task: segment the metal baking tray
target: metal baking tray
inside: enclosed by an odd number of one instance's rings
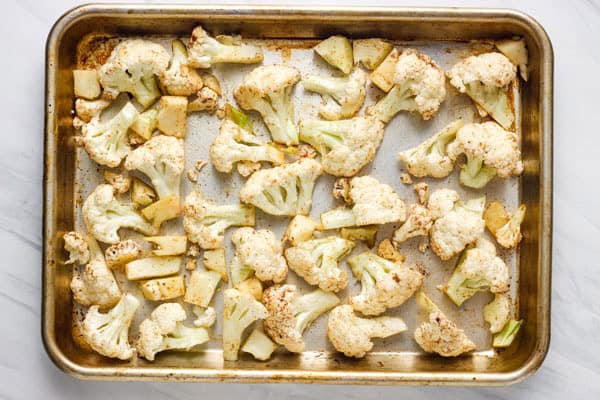
[[[69,11],[57,21],[47,40],[43,289],[42,337],[49,356],[62,371],[85,379],[376,384],[504,385],[520,381],[538,370],[549,347],[552,219],[552,121],[553,55],[550,42],[543,28],[531,17],[512,10],[437,8],[327,7],[274,7],[174,5],[86,5]],[[70,335],[72,302],[69,287],[71,271],[63,266],[62,233],[81,227],[80,204],[101,179],[101,171],[73,141],[72,119],[73,99],[71,70],[83,62],[81,54],[92,54],[99,60],[106,56],[100,44],[110,38],[141,36],[167,44],[174,37],[187,37],[198,23],[214,34],[240,33],[244,38],[264,46],[266,64],[288,62],[303,71],[327,71],[327,66],[309,50],[318,40],[337,33],[355,37],[385,37],[401,48],[414,47],[430,55],[446,70],[465,56],[490,49],[485,40],[519,35],[526,39],[530,60],[530,80],[521,86],[515,99],[525,170],[521,178],[496,179],[484,189],[489,199],[501,199],[514,209],[521,201],[529,208],[523,227],[524,239],[517,253],[500,252],[512,272],[511,291],[517,303],[519,316],[526,321],[516,343],[507,350],[497,351],[490,349],[490,338],[480,310],[491,297],[483,292],[458,309],[435,288],[450,275],[455,262],[441,262],[434,254],[417,252],[418,240],[407,243],[403,249],[409,263],[424,265],[429,274],[423,288],[457,324],[479,345],[476,352],[450,360],[422,353],[411,337],[417,323],[414,299],[390,313],[404,318],[410,331],[378,342],[370,355],[359,361],[334,352],[324,335],[325,318],[320,318],[306,333],[307,351],[298,355],[278,351],[269,362],[258,362],[242,354],[238,362],[223,362],[220,347],[220,326],[216,326],[213,340],[195,353],[162,353],[153,364],[137,358],[124,363],[81,350]],[[470,100],[449,88],[449,95],[437,116],[428,122],[407,114],[398,115],[386,128],[386,136],[374,163],[361,171],[392,185],[408,204],[417,201],[411,186],[401,184],[396,152],[415,145],[457,117],[478,120]],[[189,169],[197,159],[206,159],[208,148],[221,122],[216,117],[199,114],[189,117],[186,144],[186,164]],[[229,178],[206,168],[200,175],[198,187],[219,202],[235,202],[242,180],[235,173]],[[231,89],[255,66],[221,65],[213,70],[222,83],[226,99],[231,101]],[[314,194],[313,217],[335,205],[330,193],[332,177],[321,177]],[[315,116],[320,97],[303,92],[299,84],[294,93],[297,118]],[[444,180],[425,180],[432,188],[453,187],[468,199],[480,193],[458,187],[456,172]],[[288,219],[277,219],[258,212],[258,225],[281,233]],[[309,288],[290,271],[289,282],[297,283],[304,292]],[[360,289],[357,283],[338,295],[343,299]],[[184,177],[183,194],[189,193],[195,186]],[[377,90],[370,88],[367,104],[376,100]],[[394,226],[380,231],[378,239],[388,237]],[[181,229],[172,223],[166,231]],[[215,306],[220,307],[219,294]],[[137,317],[145,316],[146,308]]]

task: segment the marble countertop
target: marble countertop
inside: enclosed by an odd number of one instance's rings
[[[63,12],[80,2],[73,0],[36,1],[32,0],[4,0],[4,22],[0,27],[2,48],[7,56],[0,66],[3,91],[0,109],[4,126],[0,151],[0,210],[0,250],[8,255],[8,262],[0,263],[0,305],[4,322],[0,326],[0,399],[104,399],[108,395],[113,398],[142,399],[190,399],[205,398],[261,400],[288,398],[301,399],[365,398],[458,399],[534,399],[593,398],[600,395],[600,303],[594,294],[600,286],[600,211],[598,199],[599,168],[591,165],[598,160],[600,113],[593,92],[600,92],[600,0],[581,0],[566,2],[496,0],[484,2],[486,6],[514,8],[526,12],[538,19],[547,30],[553,43],[555,55],[555,135],[554,258],[552,304],[552,340],[549,355],[538,373],[524,382],[505,388],[357,387],[291,385],[251,385],[85,382],[69,377],[54,367],[46,355],[41,342],[40,325],[43,138],[44,49],[46,36],[53,23]],[[382,1],[379,5],[462,6],[481,6],[481,1]],[[362,0],[302,2],[305,3],[362,5]]]

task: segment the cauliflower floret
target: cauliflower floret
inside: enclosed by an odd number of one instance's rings
[[[319,288],[326,291],[337,292],[345,288],[348,283],[347,274],[344,269],[339,268],[338,264],[341,258],[350,253],[355,246],[354,242],[334,236],[324,238],[308,240],[296,243],[294,247],[290,247],[285,250],[285,256],[291,269],[303,278],[311,285],[318,285]]]
[[[188,351],[195,346],[205,343],[210,339],[209,333],[207,329],[202,327],[187,327],[181,322],[188,318],[183,307],[177,303],[164,303],[155,308],[150,315],[150,318],[145,319],[139,326],[139,337],[137,343],[137,349],[140,356],[152,361],[155,359],[156,353],[168,350],[173,350]]]
[[[217,205],[207,200],[203,195],[198,192],[194,191],[187,196],[184,203],[183,214],[183,226],[190,241],[197,244],[204,249],[215,249],[223,246],[224,240],[224,233],[226,229],[232,226],[255,226],[255,212],[254,207],[247,205]]]
[[[122,160],[131,150],[127,135],[128,129],[133,123],[139,115],[135,107],[129,101],[113,118],[107,121],[101,121],[99,117],[93,119],[82,127],[82,140],[84,147],[92,159],[99,164],[113,168],[119,166]]]
[[[525,205],[521,205],[510,218],[508,222],[495,231],[494,235],[498,243],[505,248],[515,248],[522,238],[521,229],[521,225],[525,217],[526,207]]]
[[[85,201],[82,208],[82,212],[87,229],[95,238],[104,243],[115,244],[120,241],[118,230],[121,228],[131,228],[147,235],[152,235],[157,233],[157,229],[136,212],[133,206],[122,203],[114,196],[114,188],[108,184],[101,184],[93,191]]]
[[[457,306],[459,306],[471,297],[478,291],[489,290],[493,293],[499,293],[506,292],[509,287],[509,271],[505,263],[496,254],[496,249],[493,243],[481,237],[477,241],[475,246],[467,249],[460,258],[456,267],[452,275],[447,283],[444,287],[444,291]]]
[[[320,164],[312,159],[303,158],[293,163],[255,172],[245,183],[239,193],[240,200],[245,203],[252,204],[267,213],[274,215],[287,215],[291,216],[299,214],[305,215],[309,213],[312,205],[312,195],[316,180],[323,172]]]
[[[520,175],[523,170],[523,165],[517,135],[513,132],[505,130],[495,122],[490,121],[479,124],[468,124],[458,130],[455,141],[447,146],[448,156],[455,161],[459,155],[464,153],[468,162],[461,168],[460,181],[465,186],[477,189],[484,187],[495,175],[504,178],[514,175]]]
[[[132,295],[126,293],[121,299],[111,310],[106,313],[100,313],[97,305],[93,305],[86,314],[83,323],[82,333],[85,340],[91,347],[95,351],[104,356],[124,360],[130,359],[134,354],[134,350],[129,343],[129,328],[136,312],[139,306],[139,301]]]
[[[103,309],[111,307],[118,302],[121,297],[121,291],[113,274],[108,267],[105,261],[104,256],[97,242],[92,237],[88,236],[87,241],[90,252],[90,260],[82,270],[74,269],[70,286],[75,301],[80,304],[86,306],[96,305]]]
[[[278,345],[271,340],[262,330],[258,329],[254,329],[244,344],[241,349],[243,352],[251,354],[254,358],[261,361],[265,361],[269,359],[274,351],[277,349]]]
[[[312,120],[302,121],[299,128],[300,140],[309,143],[321,154],[321,160],[324,171],[334,176],[352,176],[373,160],[384,136],[384,124],[372,117],[356,117],[351,119],[335,121]]]
[[[194,326],[199,327],[210,328],[215,324],[217,315],[216,311],[213,307],[209,307],[203,308],[205,307],[194,306],[192,310],[196,318],[194,321]]]
[[[216,39],[209,36],[207,32],[200,26],[197,26],[192,32],[189,42],[189,65],[195,68],[210,68],[213,64],[220,63],[232,63],[249,64],[261,62],[263,58],[262,48],[241,43],[241,38],[228,36],[218,36]]]
[[[257,162],[264,161],[278,165],[285,163],[285,157],[283,153],[270,143],[263,143],[251,132],[244,129],[229,119],[225,119],[220,128],[219,133],[211,145],[209,153],[212,164],[218,171],[228,173],[232,171],[233,166],[236,162],[245,161]]]
[[[117,243],[108,247],[105,251],[105,259],[109,268],[113,268],[124,265],[141,257],[143,253],[142,247],[134,240],[128,239]]]
[[[448,144],[455,139],[457,131],[463,126],[462,121],[458,120],[443,128],[443,129],[417,146],[399,153],[399,159],[405,164],[407,169],[410,174],[416,177],[424,177],[428,176],[436,178],[442,178],[448,176],[453,170],[455,161],[448,156],[447,151]]]
[[[485,203],[485,196],[477,199],[472,199],[465,203],[460,202],[456,202],[451,210],[436,219],[430,231],[430,242],[432,250],[443,260],[448,260],[462,251],[465,247],[479,238],[484,231],[485,223],[482,217]],[[449,191],[449,194],[454,191]]]
[[[349,357],[363,358],[366,353],[372,349],[373,345],[371,338],[385,338],[406,331],[407,327],[402,319],[384,316],[375,318],[362,318],[355,315],[351,306],[347,305],[340,305],[332,310],[328,316],[327,335],[336,350]]]
[[[87,242],[85,238],[77,232],[73,231],[67,233],[63,235],[64,244],[64,248],[69,254],[69,258],[64,264],[77,264],[82,265],[88,263],[90,258],[90,254]]]
[[[479,107],[484,109],[490,116],[507,130],[512,126],[515,118],[513,109],[509,100],[509,88],[516,78],[516,68],[506,56],[496,52],[492,52],[466,58],[452,67],[447,73],[451,83],[459,92],[468,94]]]
[[[485,306],[484,305],[483,312],[484,320],[490,324],[490,332],[493,334],[500,332],[512,317],[513,311],[513,307],[511,299],[509,295],[505,293],[496,293],[493,300]]]
[[[369,252],[365,252],[348,259],[348,263],[354,275],[361,283],[361,291],[358,295],[350,297],[349,302],[355,310],[367,315],[379,315],[388,309],[400,306],[416,292],[422,285],[424,278],[421,273],[398,262],[392,262]]]
[[[324,229],[334,229],[343,227],[402,222],[406,219],[406,208],[403,202],[395,191],[389,185],[380,183],[378,180],[369,176],[363,176],[350,179],[348,184],[336,185],[336,190],[348,191],[345,193],[337,194],[350,202],[353,208],[338,208],[321,214],[321,222]]]
[[[414,184],[413,189],[418,198],[419,204],[424,205],[426,204],[429,196],[429,185],[425,182],[419,182],[419,183]]]
[[[106,182],[112,185],[117,193],[123,194],[129,191],[131,184],[131,179],[126,171],[124,172],[114,172],[109,170],[105,170],[103,175]]]
[[[300,79],[300,72],[294,67],[282,65],[268,65],[256,68],[246,76],[241,84],[234,92],[234,96],[239,105],[246,110],[254,110],[260,113],[271,134],[274,141],[288,145],[298,144],[298,129],[294,120],[294,108],[291,98],[291,93],[294,86]]]
[[[187,111],[189,113],[193,112],[206,111],[210,114],[212,114],[217,110],[218,104],[219,94],[213,90],[208,87],[204,87],[199,91],[197,92],[196,97],[192,99],[188,102]]]
[[[455,323],[449,320],[439,309],[425,294],[421,292],[418,297],[419,304],[428,314],[428,321],[424,322],[415,330],[414,335],[415,340],[423,350],[429,353],[436,353],[444,357],[455,357],[467,352],[474,350],[476,346],[466,335],[463,330],[457,327]]]
[[[75,108],[76,114],[81,120],[85,122],[89,122],[93,119],[99,117],[102,112],[111,104],[110,101],[102,99],[96,100],[87,100],[79,98],[75,100]]]
[[[103,88],[118,92],[127,92],[133,95],[142,106],[148,107],[161,95],[154,75],[160,75],[166,70],[170,58],[168,52],[160,45],[146,40],[136,39],[130,39],[120,43],[114,48],[106,62],[99,70],[99,79]]]
[[[418,112],[425,121],[432,118],[437,112],[446,95],[445,84],[445,78],[443,70],[428,56],[412,49],[407,49],[402,52],[395,66],[394,85],[390,91],[374,106],[367,109],[367,113],[374,116],[385,123],[389,122],[398,112],[403,111]]]
[[[236,248],[235,254],[231,262],[231,273],[233,286],[237,285],[252,275],[252,273],[260,280],[265,282],[272,281],[276,283],[284,281],[287,277],[288,267],[285,259],[282,254],[282,245],[273,232],[269,230],[258,230],[248,227],[240,228],[233,232],[231,239]]]
[[[180,96],[189,96],[198,92],[203,86],[203,81],[200,75],[192,68],[187,65],[188,61],[188,54],[185,45],[179,40],[172,41],[172,56],[169,68],[160,74],[160,82],[166,89],[169,95]]]
[[[319,109],[319,113],[324,119],[331,120],[337,120],[352,117],[359,111],[363,104],[366,96],[366,91],[365,87],[368,74],[359,68],[355,68],[349,76],[345,77],[328,77],[316,75],[308,75],[302,79],[302,84],[305,90],[316,92],[322,95],[325,102]]]
[[[296,286],[287,284],[273,286],[265,290],[262,301],[266,308],[268,314],[264,321],[265,332],[277,343],[282,345],[290,352],[299,353],[303,352],[305,347],[302,335],[308,326],[322,314],[339,304],[339,299],[333,294],[319,289],[298,297]]]
[[[454,209],[455,203],[459,201],[459,196],[457,192],[453,190],[445,188],[437,190],[433,192],[429,198],[428,204],[427,206],[430,212],[433,219],[437,219],[442,217]]]
[[[237,361],[243,332],[249,326],[255,321],[266,318],[268,314],[266,308],[252,296],[234,289],[227,289],[224,293],[223,308],[223,326],[222,330],[223,342],[223,356],[225,361]]]
[[[394,232],[393,239],[394,244],[397,246],[401,243],[411,238],[419,236],[427,236],[433,224],[433,218],[430,211],[425,207],[419,204],[412,204],[409,208],[409,217],[403,225]]]
[[[184,144],[183,140],[171,136],[159,135],[154,137],[130,153],[125,162],[125,167],[129,170],[139,170],[150,178],[153,186],[160,199],[164,199],[170,196],[175,196],[179,199],[180,191],[180,177],[184,170]]]

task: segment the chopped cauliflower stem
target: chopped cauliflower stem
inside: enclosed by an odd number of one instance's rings
[[[288,226],[283,236],[282,242],[288,242],[290,245],[295,246],[302,242],[306,241],[312,238],[315,231],[320,230],[320,223],[311,218],[303,215],[298,215],[293,217]]]
[[[493,300],[485,306],[484,305],[483,312],[484,320],[490,324],[490,332],[493,334],[500,332],[512,317],[513,313],[513,308],[512,301],[509,295],[505,293],[496,293]]]
[[[215,293],[221,278],[220,274],[212,271],[194,270],[191,273],[184,297],[184,301],[187,303],[194,304],[203,307],[208,307]]]
[[[507,223],[495,231],[494,235],[498,243],[503,247],[508,249],[516,247],[522,239],[521,229],[521,225],[525,217],[526,207],[523,203],[509,219]]]
[[[393,235],[393,241],[396,246],[405,241],[411,238],[421,236],[427,236],[433,224],[433,219],[430,211],[425,207],[419,204],[412,204],[409,208],[409,214],[408,218],[401,227],[396,230]]]
[[[172,41],[172,56],[169,68],[160,74],[160,79],[161,85],[165,88],[169,95],[182,96],[189,96],[198,92],[203,86],[203,81],[200,75],[194,69],[187,65],[188,61],[188,53],[184,44],[179,40]]]
[[[511,319],[511,320],[507,322],[503,329],[501,331],[494,335],[492,345],[496,348],[503,348],[508,347],[512,344],[523,323],[523,320],[515,320]]]
[[[82,265],[88,263],[90,257],[90,253],[88,245],[86,238],[77,232],[74,231],[63,234],[64,245],[64,249],[69,253],[69,259],[64,264],[75,264]]]
[[[241,39],[230,36],[222,36],[215,38],[211,37],[201,26],[197,26],[193,31],[189,43],[189,54],[188,61],[190,66],[196,68],[209,68],[213,65],[219,63],[232,63],[249,64],[261,62],[263,58],[262,48],[251,45],[241,43]]]
[[[254,329],[242,347],[240,351],[251,354],[254,358],[261,361],[265,361],[269,359],[278,346],[262,331],[258,329]]]

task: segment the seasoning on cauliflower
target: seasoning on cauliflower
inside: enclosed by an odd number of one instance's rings
[[[213,64],[222,63],[232,63],[249,64],[261,62],[263,58],[262,48],[256,46],[240,43],[242,38],[222,35],[212,38],[201,26],[197,26],[192,32],[189,42],[189,57],[188,59],[189,65],[195,68],[210,68]]]
[[[127,133],[128,129],[138,117],[138,112],[132,103],[128,102],[114,117],[107,121],[101,121],[99,117],[93,119],[82,127],[82,140],[84,147],[92,159],[99,164],[113,168],[118,167],[122,160],[131,150]]]
[[[341,207],[321,214],[321,222],[324,229],[334,229],[343,227],[402,222],[406,219],[406,208],[403,202],[395,191],[389,185],[380,183],[378,180],[369,176],[351,178],[348,184],[342,185],[346,193],[340,195],[350,202],[352,208]]]
[[[251,204],[272,215],[287,215],[292,216],[300,214],[307,215],[310,211],[312,204],[312,195],[316,180],[323,172],[320,164],[312,159],[303,158],[293,163],[255,172],[245,183],[239,193],[240,201]]]
[[[235,254],[231,262],[231,275],[233,286],[237,285],[254,274],[259,280],[265,282],[272,281],[276,283],[284,281],[287,277],[288,267],[285,259],[282,254],[282,246],[280,242],[272,231],[264,229],[259,231],[249,227],[242,227],[233,232],[231,239],[236,248]]]
[[[319,109],[319,113],[325,120],[338,120],[352,117],[359,111],[365,101],[366,93],[365,87],[368,74],[359,68],[355,68],[349,76],[345,77],[328,77],[311,74],[302,78],[302,84],[305,90],[316,92],[322,95],[325,102]]]
[[[212,163],[216,170],[226,173],[230,173],[235,163],[243,161],[259,162],[264,161],[277,165],[285,163],[285,154],[270,143],[263,143],[251,132],[244,129],[227,118],[223,122],[220,128],[219,133],[210,147],[209,155]]]
[[[528,81],[528,52],[524,38],[513,37],[513,38],[502,40],[498,40],[494,42],[495,47],[504,55],[516,66],[518,66],[519,72],[524,81]]]
[[[372,117],[356,117],[351,119],[336,121],[310,120],[300,122],[299,130],[300,140],[309,143],[321,154],[321,161],[324,171],[335,176],[353,176],[374,159],[384,135],[384,124]]]
[[[309,240],[297,243],[293,246],[286,249],[285,254],[289,267],[311,285],[316,285],[323,290],[333,292],[337,292],[348,286],[347,272],[343,269],[339,268],[338,264],[341,258],[350,253],[355,246],[354,242],[334,236],[324,238]]]
[[[495,122],[490,121],[478,124],[468,124],[458,130],[455,141],[447,145],[448,156],[455,161],[460,154],[465,154],[467,163],[461,167],[460,182],[465,186],[477,189],[484,187],[493,177],[497,175],[502,178],[506,178],[512,175],[520,175],[523,170],[523,165],[517,135],[513,132],[505,130]]]
[[[442,203],[443,214],[437,214],[438,206],[436,192],[433,193],[429,206],[431,211],[433,206],[433,215],[436,219],[430,231],[430,242],[432,250],[443,260],[448,260],[458,254],[468,245],[474,242],[480,237],[484,230],[485,223],[482,218],[485,202],[485,196],[465,202],[456,201],[451,209],[447,208],[450,202]],[[449,197],[458,199],[458,195],[453,191],[444,192],[449,195],[456,194],[456,197]],[[432,197],[434,201],[432,204]]]
[[[433,302],[421,291],[417,298],[419,305],[428,315],[427,321],[423,322],[414,332],[414,339],[425,352],[432,353],[436,353],[444,357],[456,357],[466,352],[470,352],[476,348],[475,344],[468,338],[463,330],[457,327],[455,323],[449,320]]]
[[[264,291],[262,300],[268,313],[264,321],[265,332],[277,343],[284,346],[289,352],[300,353],[304,351],[305,345],[302,335],[306,328],[322,314],[339,304],[339,300],[336,295],[318,289],[305,295],[299,296],[295,285],[285,284],[287,285],[277,285],[270,287]]]
[[[512,248],[517,246],[522,239],[521,226],[525,216],[526,208],[524,204],[520,205],[513,215],[509,214],[500,202],[491,202],[485,210],[483,217],[486,222],[486,226],[493,235],[498,243],[505,248]]]
[[[188,103],[187,108],[187,113],[205,111],[212,115],[216,111],[218,106],[219,94],[210,88],[205,86],[201,90],[197,92],[196,96],[191,99]]]
[[[179,303],[163,303],[154,309],[148,318],[143,321],[139,327],[139,336],[136,347],[140,356],[152,361],[154,360],[157,353],[168,350],[188,351],[194,347],[209,341],[210,337],[207,329],[202,327],[187,327],[182,322],[188,318],[184,309]]]
[[[88,236],[87,241],[90,253],[89,261],[82,270],[74,268],[70,286],[75,302],[85,306],[96,305],[103,309],[111,307],[118,302],[121,297],[121,291],[113,274],[106,264],[103,253],[98,244],[92,237]]]
[[[197,244],[204,249],[215,249],[223,246],[224,240],[224,233],[226,229],[232,226],[255,226],[255,212],[254,207],[247,205],[217,205],[211,202],[198,192],[194,191],[187,196],[184,203],[183,214],[183,226],[190,241]]]
[[[166,70],[170,59],[168,52],[159,44],[139,39],[130,39],[122,42],[115,46],[105,64],[99,68],[99,80],[103,88],[117,92],[127,92],[133,95],[138,102],[145,108],[149,106],[161,95],[154,75],[160,75]]]
[[[384,316],[373,318],[362,318],[355,315],[351,306],[347,305],[340,305],[333,309],[328,316],[327,335],[336,350],[349,357],[363,358],[367,352],[371,350],[374,345],[370,338],[385,338],[406,331],[407,327],[402,319]]]
[[[223,340],[223,356],[225,361],[236,361],[238,358],[238,354],[244,330],[257,320],[266,318],[268,314],[266,308],[249,294],[243,293],[235,289],[227,289],[224,293],[222,340]]]
[[[506,293],[495,293],[494,299],[483,308],[483,312],[484,320],[490,324],[490,332],[493,334],[500,332],[512,317],[513,311],[513,305],[510,296]]]
[[[478,291],[489,290],[493,293],[499,293],[506,292],[509,287],[509,271],[502,259],[497,256],[494,244],[481,237],[477,241],[474,247],[467,248],[460,258],[456,267],[452,275],[447,283],[444,287],[444,291],[453,302],[458,306],[470,298]]]
[[[131,228],[147,235],[156,234],[157,229],[136,212],[132,205],[126,204],[121,202],[115,197],[113,185],[105,184],[101,184],[93,191],[85,201],[82,208],[82,212],[85,223],[88,230],[95,238],[104,243],[115,244],[120,241],[118,230],[121,228]]]
[[[154,137],[130,153],[125,162],[125,168],[129,170],[139,170],[150,178],[153,186],[160,199],[164,199],[170,196],[180,197],[180,178],[184,168],[184,145],[183,140],[171,136],[159,135]]]
[[[291,219],[291,220],[287,227],[282,239],[283,243],[287,242],[292,246],[296,246],[301,242],[309,240],[313,237],[314,232],[321,229],[320,223],[310,217],[302,215],[297,215]]]
[[[294,67],[282,65],[267,65],[256,68],[248,74],[234,92],[234,96],[239,105],[246,110],[254,110],[260,113],[271,134],[274,141],[287,145],[298,144],[298,129],[295,123],[294,108],[291,98],[291,93],[294,86],[300,79],[300,72]]]
[[[98,305],[92,305],[84,317],[82,333],[83,337],[93,350],[104,356],[124,360],[130,359],[134,354],[134,350],[129,342],[129,328],[136,312],[139,306],[139,302],[132,294],[126,294],[121,299],[111,310],[106,313],[100,313]]]
[[[390,91],[375,105],[366,110],[368,114],[374,116],[386,124],[400,111],[418,112],[425,121],[432,118],[437,112],[446,95],[445,84],[445,78],[443,70],[428,56],[412,49],[407,49],[402,52],[395,66],[394,85]]]
[[[420,288],[424,279],[423,275],[417,271],[408,267],[402,263],[390,261],[369,252],[365,252],[348,259],[348,263],[354,275],[361,283],[361,291],[358,295],[350,297],[349,302],[354,309],[365,315],[379,315],[388,309],[400,306]]]
[[[110,101],[102,99],[94,100],[87,100],[79,98],[75,100],[75,110],[77,117],[81,119],[84,122],[89,122],[93,119],[99,117],[100,115],[111,103]]]
[[[401,227],[394,232],[392,240],[396,246],[410,238],[421,236],[427,236],[433,224],[433,218],[429,209],[419,204],[412,204],[409,208],[409,214],[408,218]]]
[[[203,81],[200,75],[192,68],[188,64],[188,53],[184,44],[179,39],[172,41],[172,56],[169,68],[162,72],[159,77],[162,85],[170,95],[179,96],[189,96],[198,92],[203,86]]]
[[[406,166],[406,168],[410,174],[416,177],[426,177],[443,178],[449,175],[453,170],[455,161],[448,156],[447,150],[448,144],[454,140],[457,132],[463,125],[461,119],[449,124],[440,131],[431,137],[415,147],[399,153],[399,158]]]
[[[429,198],[427,206],[430,212],[433,219],[437,219],[442,217],[454,209],[455,203],[459,201],[459,196],[457,192],[453,190],[445,188],[437,190],[433,192]]]
[[[108,247],[105,251],[105,258],[107,266],[112,269],[124,265],[141,257],[143,253],[142,247],[134,240],[128,239],[129,240],[124,240]]]
[[[84,237],[77,232],[74,231],[63,234],[64,245],[64,249],[69,253],[69,259],[64,264],[77,264],[82,265],[88,263],[90,258],[90,254],[88,244],[85,237]]]
[[[506,56],[496,52],[492,52],[469,57],[454,65],[447,73],[450,82],[459,92],[467,94],[478,106],[484,110],[505,129],[510,129],[515,119],[514,111],[510,101],[512,86],[516,78],[516,68]]]

